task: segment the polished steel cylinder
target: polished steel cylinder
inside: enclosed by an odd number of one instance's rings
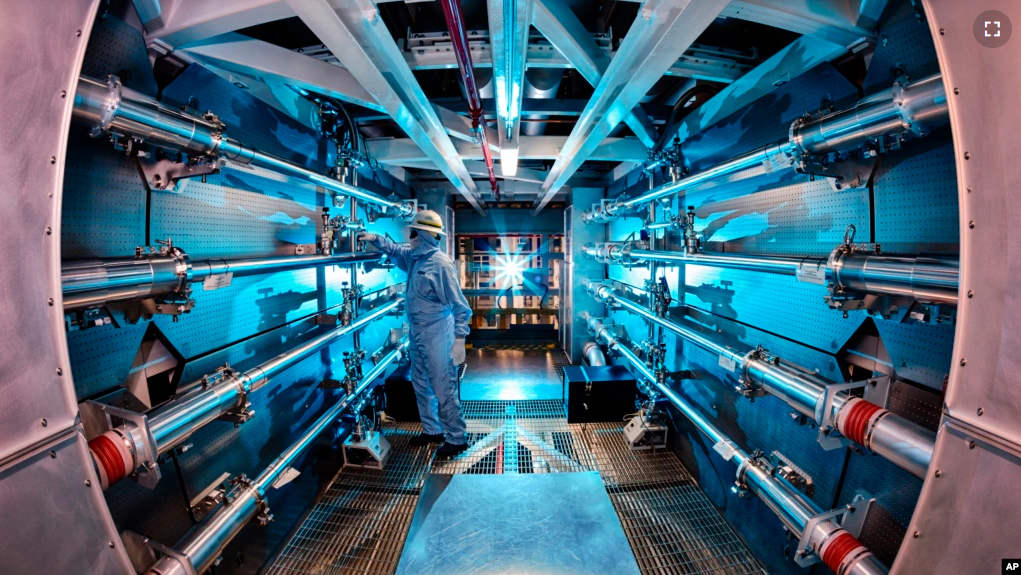
[[[801,153],[820,155],[855,147],[866,141],[877,139],[885,135],[910,131],[921,135],[940,125],[945,124],[948,118],[946,97],[941,76],[937,74],[918,81],[903,85],[898,83],[891,88],[860,100],[854,107],[836,112],[807,122],[797,122],[792,126],[790,140]]]
[[[711,180],[747,169],[764,165],[782,158],[786,158],[792,147],[786,142],[779,142],[746,153],[730,159],[705,170],[681,179],[660,186],[633,198],[629,198],[619,202],[607,204],[607,211],[611,216],[621,210],[628,211],[646,203],[666,197],[682,190],[688,189]]]
[[[796,276],[801,272],[825,272],[839,290],[907,298],[924,303],[956,304],[959,284],[959,261],[953,257],[895,256],[860,253],[841,254],[833,259],[807,256],[786,256],[699,252],[695,253],[633,249],[625,244],[610,242],[585,246],[584,253],[600,262],[610,264],[628,264],[640,262],[659,262],[671,264],[697,265]]]
[[[203,260],[192,262],[180,251],[178,255],[145,254],[135,257],[113,258],[62,262],[62,285],[65,310],[70,311],[99,307],[112,303],[150,298],[165,298],[183,293],[189,283],[202,281],[211,276],[232,273],[234,278],[335,265],[343,266],[380,261],[382,253],[370,252],[353,254],[274,256],[259,258]]]
[[[597,300],[629,311],[720,357],[720,365],[728,365],[749,384],[756,386],[781,399],[800,413],[821,424],[823,414],[820,409],[830,409],[842,434],[919,477],[924,477],[934,446],[935,434],[884,409],[883,413],[892,418],[874,442],[866,433],[847,433],[840,423],[849,403],[862,400],[850,399],[844,394],[834,397],[828,406],[820,406],[829,382],[820,376],[799,370],[779,360],[749,348],[742,351],[725,345],[713,337],[703,335],[657,315],[650,310],[618,295],[607,285],[590,283],[587,289]],[[879,425],[868,427],[874,434]],[[602,341],[609,343],[605,337]]]
[[[139,257],[86,260],[66,262],[62,263],[62,285],[64,308],[69,311],[98,307],[111,303],[164,296],[179,292],[192,280],[192,268],[186,257],[170,254],[147,254]]]
[[[783,400],[801,414],[816,420],[816,406],[823,395],[828,382],[818,376],[792,368],[786,364],[767,361],[750,354],[741,362],[741,367],[747,381],[752,384]]]
[[[343,253],[328,255],[317,254],[276,256],[257,258],[231,259],[212,259],[193,262],[193,281],[201,281],[210,276],[230,273],[235,277],[240,277],[329,266],[343,266],[380,261],[383,255],[378,252],[365,252],[361,253]]]
[[[737,482],[759,497],[796,537],[800,537],[810,525],[812,519],[824,512],[820,507],[785,480],[761,466],[698,410],[665,383],[661,383],[642,361],[613,335],[598,319],[586,316],[587,327],[612,349],[619,351],[641,377],[645,378],[712,442],[714,447],[723,446],[716,451],[737,466]],[[826,554],[827,545],[837,541],[846,542],[846,531],[833,519],[815,522],[809,539],[823,560],[838,567],[835,572],[858,575],[886,575],[887,569],[870,552],[854,540],[852,545],[833,549],[834,553]]]
[[[232,491],[229,500],[195,526],[175,547],[183,557],[179,559],[171,556],[162,557],[148,572],[153,575],[187,575],[190,567],[197,573],[201,574],[214,564],[225,548],[244,527],[261,512],[267,509],[266,493],[284,471],[302,455],[324,431],[336,423],[341,414],[366,391],[379,376],[406,351],[409,339],[405,337],[399,344],[366,373],[356,389],[326,411],[290,446],[253,480],[240,482]],[[185,565],[180,561],[189,561],[191,566]]]
[[[832,276],[837,288],[871,294],[903,297],[926,303],[957,304],[959,283],[959,260],[949,258],[909,257],[863,254],[848,254],[836,258],[832,265]]]
[[[238,407],[247,390],[246,373],[235,377],[228,377],[217,383],[204,388],[201,381],[194,383],[195,388],[157,408],[148,416],[149,430],[156,445],[158,455],[164,454],[182,443],[196,431],[226,413]]]
[[[657,251],[636,249],[630,251],[631,261],[650,261],[679,264],[701,265],[729,269],[764,272],[791,276],[795,276],[799,269],[810,268],[814,269],[825,268],[827,259],[823,257],[742,254],[736,253],[714,253],[702,252],[691,254],[683,252]]]
[[[395,299],[356,319],[348,325],[332,329],[243,373],[225,377],[212,385],[203,385],[203,379],[191,383],[194,389],[154,410],[148,417],[150,433],[156,444],[158,453],[162,454],[179,445],[196,431],[212,421],[238,407],[241,400],[246,394],[257,390],[268,383],[270,379],[336,341],[366,326],[393,311],[402,303],[403,299]]]
[[[90,125],[94,135],[112,133],[131,137],[161,147],[199,156],[222,157],[238,163],[253,165],[324,187],[329,190],[386,208],[398,217],[411,216],[411,207],[398,200],[385,199],[373,193],[307,169],[290,161],[255,150],[238,141],[224,135],[222,127],[214,123],[174,110],[145,95],[125,87],[112,79],[106,82],[83,76],[79,80],[74,103],[74,116]]]
[[[589,366],[606,366],[606,358],[599,346],[596,342],[587,342],[583,348],[583,355]]]
[[[400,297],[359,316],[346,326],[336,328],[290,350],[246,372],[252,391],[258,390],[272,379],[288,368],[314,354],[324,347],[349,334],[360,330],[366,326],[393,312],[404,303],[404,298]]]
[[[616,294],[613,289],[608,286],[594,283],[590,283],[588,287],[589,293],[598,300],[609,305],[615,305],[627,310],[681,337],[685,340],[695,344],[713,353],[718,355],[726,361],[731,361],[740,366],[748,350],[741,351],[730,347],[704,335],[675,323],[665,318],[658,317],[654,312]]]
[[[855,106],[806,122],[799,120],[792,124],[789,139],[742,154],[695,174],[660,186],[637,196],[608,203],[603,208],[584,214],[585,223],[604,223],[621,211],[626,212],[644,204],[712,180],[758,166],[786,163],[799,154],[821,154],[852,149],[884,136],[910,131],[920,135],[948,121],[948,109],[941,75],[934,75],[906,85],[897,84],[893,87],[859,101]]]

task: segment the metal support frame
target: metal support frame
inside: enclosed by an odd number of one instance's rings
[[[736,156],[699,172],[665,184],[634,197],[621,197],[586,215],[585,220],[590,223],[604,223],[608,218],[626,214],[648,203],[737,173],[755,170],[771,171],[782,166],[790,166],[800,173],[834,177],[837,183],[836,188],[862,186],[869,178],[859,170],[844,171],[840,165],[858,166],[862,159],[898,147],[905,137],[922,136],[947,122],[947,99],[940,75],[936,74],[910,83],[901,78],[888,89],[861,99],[853,106],[831,113],[810,115],[808,119],[800,118],[791,124],[788,138]]]
[[[715,451],[737,467],[736,486],[743,491],[756,494],[778,517],[783,525],[799,539],[805,538],[813,550],[825,551],[827,545],[838,540],[847,541],[846,536],[850,536],[853,545],[830,557],[827,565],[843,575],[883,575],[888,571],[878,560],[832,517],[846,512],[847,508],[841,508],[822,518],[826,514],[819,506],[799,492],[790,482],[775,472],[767,459],[759,452],[748,454],[695,407],[663,381],[659,381],[636,355],[630,352],[598,318],[587,316],[583,318],[590,332],[611,349],[619,349],[627,362],[636,370],[639,377],[663,394],[678,411],[712,442]]]
[[[146,414],[127,412],[110,405],[96,404],[81,412],[92,437],[90,443],[97,466],[105,468],[109,477],[124,477],[112,463],[121,461],[115,457],[109,457],[93,442],[109,431],[116,431],[123,441],[114,454],[120,456],[127,450],[125,457],[133,462],[133,470],[141,483],[151,488],[159,481],[158,458],[184,442],[196,431],[216,419],[225,418],[239,425],[255,414],[248,409],[248,395],[264,386],[275,376],[340,339],[361,329],[385,316],[399,312],[404,302],[403,298],[396,298],[349,322],[324,333],[243,373],[232,370],[227,366],[182,387],[185,392]]]
[[[288,0],[288,4],[302,20],[333,52],[350,72],[436,165],[462,195],[480,214],[485,215],[485,204],[448,135],[382,20],[376,7],[370,0],[358,0],[346,3],[336,11],[327,0]]]
[[[300,437],[253,480],[249,480],[243,476],[235,479],[235,488],[225,495],[225,503],[209,514],[174,546],[175,552],[167,552],[156,562],[151,571],[163,575],[190,575],[204,572],[216,562],[225,547],[241,530],[246,524],[254,519],[263,525],[272,520],[267,499],[269,490],[313,443],[319,435],[336,424],[340,416],[365,396],[373,383],[394,362],[399,360],[408,347],[409,340],[405,338],[366,374],[358,386],[322,414]]]
[[[535,0],[532,23],[594,88],[598,86],[611,61],[610,55],[603,50],[566,3],[555,0]],[[640,106],[635,106],[627,114],[624,120],[647,148],[652,147],[656,140],[656,135],[649,118]]]
[[[919,477],[924,477],[931,457],[936,434],[874,404],[853,406],[860,399],[830,393],[833,383],[814,373],[802,371],[760,347],[742,350],[731,347],[716,335],[705,335],[676,323],[624,297],[607,282],[602,283],[588,282],[587,291],[592,297],[612,308],[617,307],[628,311],[718,356],[720,365],[739,378],[737,391],[750,398],[764,391],[778,397],[803,415],[814,418],[820,426],[826,421],[843,421],[843,414],[856,412],[866,416],[856,420],[850,438]],[[658,375],[642,362],[643,375],[651,379],[659,379]],[[846,435],[844,427],[838,425],[840,432]],[[831,419],[825,416],[828,409],[831,413]],[[859,387],[864,384],[856,383],[852,387]],[[609,338],[603,338],[604,343],[609,343]]]
[[[578,168],[588,159],[595,148],[627,114],[720,13],[727,4],[726,0],[701,0],[694,2],[679,0],[651,0],[643,5],[635,22],[622,42],[617,54],[602,76],[588,105],[573,130],[543,186],[543,192],[534,205],[534,213],[540,212]]]

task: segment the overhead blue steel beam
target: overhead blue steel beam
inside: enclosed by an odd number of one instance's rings
[[[716,18],[727,4],[729,0],[649,0],[643,6],[595,90],[543,185],[543,191],[535,206],[534,213],[538,213],[589,157],[602,140],[617,126],[648,91]]]
[[[706,129],[731,114],[822,63],[829,62],[848,54],[848,50],[842,46],[817,37],[803,36],[775,54],[736,81],[722,90],[682,120],[675,133],[668,140],[676,136],[682,142]],[[623,165],[615,169],[607,184],[608,185],[642,168],[640,164]]]
[[[875,41],[875,30],[859,26],[859,19],[864,24],[877,9],[876,2],[850,2],[846,0],[734,0],[722,11],[722,16],[751,21],[794,32],[804,35],[818,37],[848,47],[867,41]],[[858,13],[860,4],[864,4],[865,14]],[[877,6],[880,13],[884,7]]]
[[[501,170],[504,176],[512,176],[517,172],[518,145],[529,29],[531,25],[533,0],[517,0],[512,2],[503,0],[488,0],[487,4],[496,98],[499,140],[501,155]]]
[[[485,204],[463,162],[432,106],[382,20],[376,7],[370,0],[351,0],[335,11],[328,0],[288,0],[288,5],[341,62],[344,66],[389,114],[475,209],[485,216]]]
[[[793,79],[823,63],[831,61],[849,53],[845,47],[820,38],[803,36],[769,58],[737,81],[727,86],[683,120],[676,135],[683,142],[691,136],[700,132]]]
[[[610,58],[599,46],[568,5],[559,0],[535,0],[535,6],[532,17],[532,23],[546,38],[593,87],[597,87],[600,81],[610,64]],[[636,105],[625,118],[626,123],[646,147],[652,147],[656,140],[656,134],[648,115]]]
[[[235,33],[228,33],[185,47],[183,52],[210,67],[259,79],[269,84],[287,85],[315,92],[376,111],[385,111],[349,71],[272,44]]]

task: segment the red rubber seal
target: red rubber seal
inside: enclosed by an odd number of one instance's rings
[[[846,531],[838,535],[826,547],[823,554],[822,560],[835,574],[839,575],[839,568],[841,564],[850,553],[856,549],[863,546],[854,536]]]
[[[882,410],[882,408],[865,400],[855,401],[850,410],[847,416],[842,431],[843,435],[856,443],[867,446],[865,443],[865,438],[869,422],[876,413]]]
[[[89,442],[89,448],[95,456],[96,461],[102,466],[107,476],[108,482],[111,486],[122,479],[126,476],[126,472],[122,457],[116,446],[110,438],[104,435],[100,435]]]

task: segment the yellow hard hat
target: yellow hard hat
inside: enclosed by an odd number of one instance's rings
[[[425,210],[415,214],[411,222],[407,227],[429,232],[434,234],[445,235],[443,222],[439,214],[432,210]]]

